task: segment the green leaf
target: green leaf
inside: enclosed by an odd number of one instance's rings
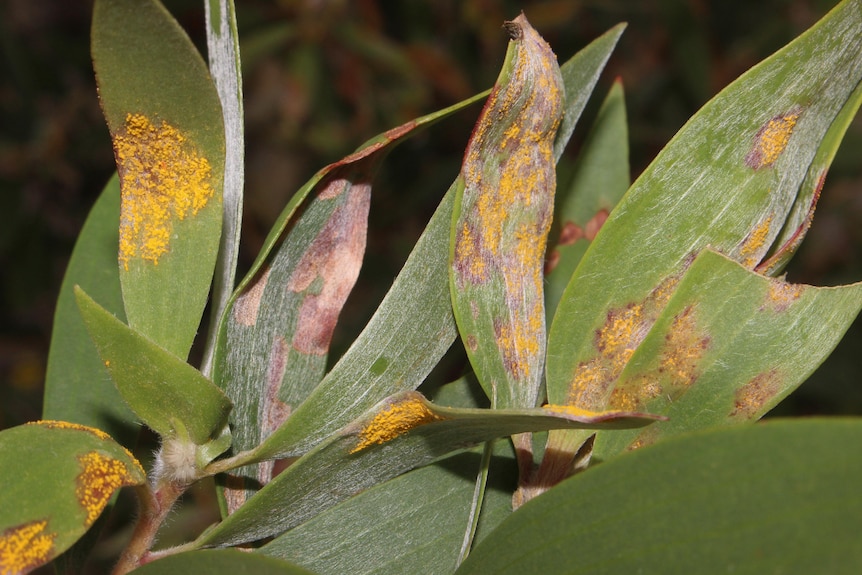
[[[567,284],[588,246],[614,207],[629,187],[628,131],[622,82],[617,80],[606,97],[574,165],[574,173],[568,185],[562,186],[558,179],[558,191],[556,195],[555,225],[551,232],[550,247],[545,269],[545,297],[546,319],[552,319],[558,303]]]
[[[83,322],[73,294],[74,285],[79,285],[121,319],[125,320],[116,258],[118,241],[118,227],[120,198],[119,181],[115,176],[108,183],[90,213],[77,241],[65,274],[56,306],[45,385],[43,417],[47,419],[68,421],[100,429],[108,433],[126,445],[132,445],[137,434],[137,427],[134,415],[123,402],[98,354]]]
[[[611,409],[644,410],[669,416],[669,421],[652,425],[640,432],[597,433],[593,457],[604,461],[626,448],[649,444],[661,438],[712,425],[725,425],[759,418],[802,383],[833,350],[862,307],[862,283],[834,288],[816,288],[761,276],[710,250],[705,250],[694,261],[661,315],[625,367],[612,393],[609,405]]]
[[[58,421],[40,421],[0,431],[0,482],[3,486],[0,496],[0,573],[26,573],[46,563],[64,551],[83,535],[98,517],[116,490],[123,486],[141,485],[146,481],[146,474],[132,455],[102,431],[81,425]]]
[[[698,252],[709,246],[752,268],[761,260],[780,231],[823,138],[862,78],[862,13],[858,2],[844,2],[804,35],[750,71],[719,94],[688,122],[639,178],[614,210],[583,258],[565,292],[550,328],[547,359],[547,383],[549,400],[554,403],[574,403],[586,408],[602,409],[631,352],[636,348],[662,310],[680,277]]]
[[[311,572],[277,559],[249,553],[234,549],[223,549],[186,552],[168,556],[153,562],[144,565],[131,572],[137,575],[187,575],[191,574],[224,575],[313,575]]]
[[[553,196],[556,185],[552,145],[564,108],[563,81],[552,50],[522,15],[505,25],[511,39],[502,71],[476,125],[466,151],[456,195],[450,243],[450,286],[457,325],[473,369],[495,408],[531,407],[537,404],[542,375],[545,345],[543,278],[542,272],[546,243],[553,211]]]
[[[205,64],[184,31],[157,0],[99,0],[95,3],[92,32],[92,51],[101,102],[113,140],[122,192],[119,251],[120,276],[128,324],[182,359],[188,355],[207,299],[218,250],[222,221],[222,191],[224,175],[225,139],[220,102]]]
[[[233,0],[215,0],[205,2],[207,40],[210,70],[220,100],[225,130],[225,161],[223,194],[224,216],[221,239],[213,286],[211,318],[220,318],[233,292],[239,248],[243,202],[244,170],[244,115],[242,93],[242,78],[235,5]],[[207,341],[202,368],[204,374],[210,377],[218,332],[219,321],[211,321],[208,326]]]
[[[565,574],[696,573],[705,575],[722,573],[851,574],[862,571],[862,550],[858,538],[862,523],[862,499],[857,494],[862,475],[862,458],[846,449],[862,442],[862,420],[802,420],[782,421],[703,432],[677,438],[631,453],[582,472],[519,509],[475,549],[456,574]]]
[[[297,526],[342,501],[366,489],[433,461],[448,453],[492,439],[519,433],[557,428],[580,429],[614,429],[643,426],[653,420],[651,415],[617,412],[594,413],[561,406],[515,410],[459,409],[434,406],[417,392],[405,392],[391,397],[293,463],[223,521],[197,539],[196,545],[234,545],[278,534]]]
[[[260,549],[260,553],[289,560],[323,575],[404,573],[449,574],[454,571],[464,535],[474,489],[474,479],[480,458],[479,453],[466,453],[449,458],[440,463],[412,471],[402,476],[365,491],[278,537]]]
[[[75,294],[83,319],[101,357],[123,398],[142,421],[163,437],[190,440],[199,446],[218,438],[225,427],[231,404],[221,390],[190,365],[123,323],[89,297],[82,289],[76,287]]]
[[[594,89],[599,77],[625,28],[626,24],[622,23],[613,27],[581,50],[560,67],[563,81],[566,100],[564,106],[565,112],[556,135],[554,146],[554,158],[559,161],[581,115]]]

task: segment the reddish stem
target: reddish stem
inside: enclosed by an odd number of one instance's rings
[[[137,488],[139,507],[139,517],[131,539],[113,570],[112,575],[124,575],[148,561],[148,556],[159,528],[178,499],[186,489],[187,484],[169,481],[163,481],[154,488],[149,485],[141,486]]]

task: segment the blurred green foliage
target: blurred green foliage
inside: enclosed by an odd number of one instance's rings
[[[630,124],[633,177],[638,174],[679,127],[710,97],[745,70],[805,30],[835,4],[830,0],[772,0],[756,3],[739,0],[658,0],[649,3],[599,0],[514,1],[510,0],[356,0],[237,0],[243,63],[246,121],[247,194],[241,267],[248,265],[287,198],[320,167],[347,154],[371,136],[410,119],[454,103],[493,84],[507,43],[500,25],[523,10],[563,59],[621,20],[630,22],[596,92],[600,101],[615,76],[624,80]],[[98,104],[89,53],[91,3],[60,0],[5,0],[0,6],[0,352],[0,429],[38,418],[54,302],[74,240],[92,203],[114,169],[109,137]],[[342,341],[350,341],[374,309],[458,168],[478,107],[396,149],[383,171],[372,200],[369,242],[365,265],[339,326]],[[862,122],[856,118],[834,163],[811,232],[788,273],[791,281],[827,285],[862,280]],[[825,365],[777,413],[862,413],[862,368],[858,358],[862,328],[859,321]],[[203,3],[198,0],[170,0],[165,3],[203,48]],[[595,101],[585,115],[584,127],[598,108]],[[570,149],[575,152],[584,130],[578,130]]]

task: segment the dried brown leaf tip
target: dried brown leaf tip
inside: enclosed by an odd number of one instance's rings
[[[122,192],[119,261],[127,270],[130,260],[139,259],[156,264],[163,255],[169,251],[174,220],[196,215],[214,195],[211,164],[179,129],[163,121],[155,123],[142,114],[127,114],[123,129],[113,135],[115,153]]]
[[[55,534],[47,531],[48,520],[38,520],[9,528],[0,533],[0,575],[15,575],[29,572],[53,559]]]
[[[771,166],[783,152],[787,146],[793,131],[802,113],[801,108],[796,108],[786,113],[777,115],[770,119],[760,128],[756,134],[751,148],[745,159],[745,163],[751,168],[756,170]]]

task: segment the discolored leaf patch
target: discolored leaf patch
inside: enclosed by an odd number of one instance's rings
[[[113,136],[115,153],[122,191],[119,260],[126,270],[131,259],[141,259],[157,265],[162,255],[169,251],[173,230],[173,222],[197,214],[214,195],[212,166],[180,130],[164,121],[154,123],[146,115],[129,113],[126,117],[124,129]]]
[[[739,259],[744,266],[750,268],[754,268],[759,261],[766,248],[766,241],[769,235],[771,225],[774,217],[770,215],[757,225],[753,229],[743,242],[739,250]]]
[[[91,525],[103,510],[115,490],[125,486],[136,485],[138,482],[123,462],[96,451],[92,451],[77,457],[82,470],[76,480],[76,496],[79,504],[86,512],[86,526]]]
[[[760,128],[755,136],[751,149],[745,159],[746,165],[755,170],[771,166],[778,158],[786,148],[795,127],[802,113],[802,109],[797,107],[786,113],[775,116],[768,121]]]
[[[660,352],[660,359],[658,368],[641,374],[614,387],[609,404],[609,409],[632,411],[643,410],[650,400],[661,396],[671,402],[684,393],[697,379],[701,371],[700,363],[710,344],[710,337],[698,326],[695,306],[688,306],[679,313],[675,315]]]
[[[343,193],[347,195],[344,203],[337,207],[305,252],[288,280],[287,289],[298,293],[308,291],[314,282],[321,282],[319,289],[307,294],[300,305],[296,327],[292,342],[294,349],[305,354],[323,355],[327,353],[339,314],[358,277],[366,244],[366,225],[370,202],[371,184],[359,181],[350,185],[347,181],[336,179],[320,195],[320,199],[334,199]]]
[[[668,277],[655,288],[645,300],[609,310],[604,323],[594,334],[594,348],[596,355],[591,359],[579,365],[570,384],[566,404],[573,405],[586,409],[595,410],[604,408],[610,398],[614,385],[634,352],[640,344],[667,303],[679,281],[680,274]],[[618,397],[616,401],[627,409],[636,402]]]
[[[237,297],[233,307],[233,317],[236,322],[242,326],[249,327],[253,326],[257,323],[262,297],[268,281],[270,271],[270,267],[265,267],[258,277],[249,286],[246,290]]]
[[[48,562],[54,556],[54,542],[57,534],[46,531],[48,520],[37,520],[18,526],[5,529],[0,535],[0,575],[14,575],[26,573]]]
[[[757,375],[737,390],[735,394],[734,406],[728,417],[734,419],[749,420],[760,414],[769,403],[774,402],[776,397],[782,390],[784,386],[784,378],[780,374],[777,368]]]
[[[797,284],[791,284],[779,279],[775,279],[770,282],[766,300],[762,309],[768,309],[774,312],[781,312],[785,310],[795,301],[799,299],[803,292],[805,286]]]
[[[417,393],[409,393],[376,414],[372,420],[360,431],[358,444],[352,449],[351,453],[359,452],[371,446],[385,443],[419,426],[444,419],[431,411],[422,396]]]

